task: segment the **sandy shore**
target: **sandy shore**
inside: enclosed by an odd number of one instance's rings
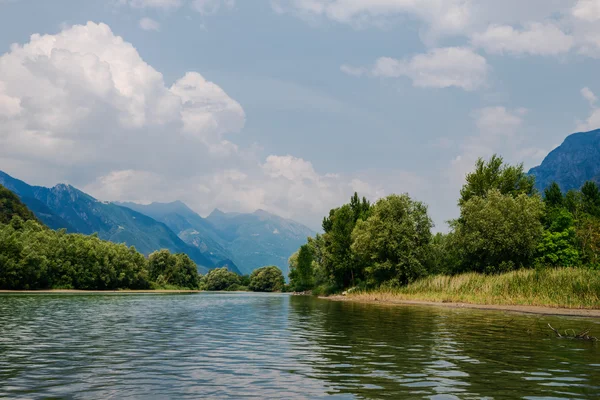
[[[321,298],[334,301],[344,301],[371,304],[394,306],[423,306],[476,309],[512,312],[545,315],[570,316],[600,318],[600,309],[578,309],[560,308],[537,306],[515,305],[487,305],[463,303],[421,301],[417,300],[369,300],[351,296],[341,296],[337,296],[321,297]]]
[[[56,290],[0,290],[0,294],[165,294],[188,293],[200,293],[200,290],[107,290],[103,291],[95,290],[66,290],[58,289]]]

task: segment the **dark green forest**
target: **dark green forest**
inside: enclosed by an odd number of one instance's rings
[[[432,234],[433,224],[425,204],[412,198],[407,194],[386,196],[373,204],[355,193],[349,203],[331,210],[321,223],[324,233],[311,238],[290,259],[290,288],[296,291],[312,290],[318,294],[336,293],[349,288],[373,289],[384,287],[401,287],[426,276],[440,274],[453,275],[466,272],[496,274],[521,269],[539,269],[573,267],[600,270],[600,190],[594,182],[587,182],[579,189],[563,193],[555,182],[540,194],[535,188],[535,178],[525,173],[522,165],[507,165],[500,156],[493,155],[489,160],[478,159],[473,172],[468,174],[458,200],[461,215],[450,223],[450,232]]]
[[[101,240],[95,235],[67,234],[65,230],[52,230],[40,223],[15,194],[0,185],[0,289],[15,290],[30,289],[68,289],[97,290],[174,288],[197,289],[199,285],[199,278],[196,266],[186,254],[172,254],[167,251],[155,252],[147,259],[132,247]]]

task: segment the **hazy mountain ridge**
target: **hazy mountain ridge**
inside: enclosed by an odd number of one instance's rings
[[[216,208],[208,217],[203,218],[181,202],[155,203],[147,205],[143,205],[132,203],[118,203],[151,216],[164,223],[174,231],[188,244],[208,252],[217,258],[227,258],[233,260],[242,273],[248,273],[257,268],[267,265],[276,265],[287,275],[288,259],[300,246],[305,243],[308,236],[314,236],[315,232],[301,224],[269,213],[263,210],[258,210],[253,213],[224,213]]]
[[[532,168],[528,173],[536,177],[536,186],[538,190],[542,191],[553,182],[557,182],[563,191],[567,191],[571,189],[579,189],[586,181],[591,180],[600,183],[600,129],[591,131],[575,133],[568,136],[561,145],[550,152],[539,166]]]

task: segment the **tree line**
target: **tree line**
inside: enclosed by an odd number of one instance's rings
[[[412,198],[407,194],[386,196],[373,204],[355,193],[349,203],[331,210],[322,223],[323,233],[311,238],[290,258],[290,288],[297,291],[313,290],[318,293],[330,293],[354,287],[370,288],[403,286],[427,275],[472,272],[491,274],[526,268],[573,267],[600,269],[600,190],[595,182],[586,182],[581,189],[563,193],[555,182],[540,194],[535,188],[535,178],[526,174],[522,165],[507,165],[500,156],[494,155],[488,160],[478,159],[473,172],[468,174],[458,201],[461,216],[449,222],[450,232],[432,234],[433,224],[425,204]]]
[[[64,230],[51,230],[38,221],[35,216],[14,193],[0,185],[0,289],[11,290],[64,289],[97,290],[137,289],[186,289],[227,290],[282,291],[285,283],[283,275],[277,267],[270,266],[257,269],[249,276],[241,277],[225,268],[213,270],[203,277],[199,274],[195,263],[185,254],[172,254],[167,250],[156,251],[146,258],[133,247],[101,240],[97,235],[69,234]]]

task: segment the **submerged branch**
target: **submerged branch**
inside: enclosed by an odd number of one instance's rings
[[[565,330],[564,335],[561,335],[559,331],[552,327],[548,322],[548,327],[555,333],[557,338],[563,338],[583,340],[592,341],[598,341],[600,340],[596,337],[589,335],[590,329],[583,330],[579,333],[572,329],[568,330]]]

